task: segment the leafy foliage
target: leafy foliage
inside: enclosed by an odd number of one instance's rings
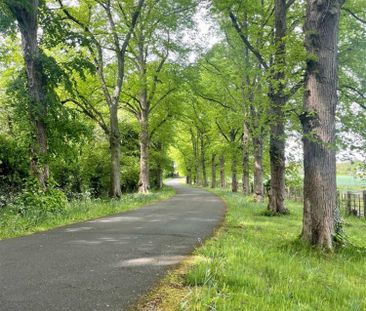
[[[47,190],[41,188],[36,180],[29,179],[27,182],[24,189],[21,193],[12,204],[12,209],[24,216],[28,218],[30,214],[38,219],[40,219],[48,214],[59,214],[63,212],[66,206],[67,200],[65,194],[60,190],[50,186]]]

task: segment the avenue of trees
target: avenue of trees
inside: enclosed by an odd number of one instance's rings
[[[92,196],[118,198],[125,192],[147,193],[153,188],[161,188],[164,176],[174,173],[173,159],[190,184],[226,188],[229,182],[232,192],[240,191],[259,202],[268,200],[268,215],[286,215],[286,187],[295,182],[304,188],[304,216],[302,238],[310,244],[332,250],[341,226],[336,201],[336,151],[350,149],[362,151],[366,150],[365,54],[366,16],[361,0],[321,0],[229,0],[225,1],[169,0],[1,0],[0,8],[0,190],[3,194],[1,205],[22,193],[39,189],[38,193],[66,196],[71,200],[74,195],[90,191]],[[196,48],[187,37],[194,30],[197,13],[203,11],[217,26],[218,41],[211,46]],[[298,144],[303,144],[304,180],[302,180],[290,150],[289,135],[295,136]]]

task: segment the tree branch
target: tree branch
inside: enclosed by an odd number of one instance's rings
[[[342,7],[342,11],[343,10],[347,12],[353,17],[360,22],[366,25],[366,20],[361,18],[357,15],[350,9],[348,8]]]
[[[230,139],[228,138],[223,130],[220,125],[218,121],[216,120],[215,119],[216,126],[217,124],[218,129],[221,134],[225,139],[227,142],[230,142]]]
[[[169,89],[166,93],[159,98],[154,104],[155,105],[151,105],[151,107],[149,111],[151,113],[162,101],[172,93],[177,90],[177,87],[176,87]]]
[[[348,89],[354,92],[355,93],[364,100],[366,100],[366,98],[365,94],[356,88],[350,85],[341,85],[340,89],[344,88]],[[358,102],[356,102],[360,107],[366,110],[366,104]]]
[[[149,98],[148,97],[148,102],[152,102],[155,96],[157,87],[157,84],[159,80],[158,78],[161,71],[162,70],[165,63],[168,58],[169,54],[169,47],[170,37],[168,33],[168,45],[167,45],[165,54],[162,56],[158,66],[155,71],[153,78],[153,83]]]
[[[304,86],[304,79],[302,79],[299,81],[291,88],[286,96],[284,96],[286,101],[287,101],[293,96],[294,96],[301,87]]]
[[[286,4],[286,10],[287,10],[293,5],[296,0],[288,0]]]
[[[264,67],[265,71],[266,70],[270,69],[268,65],[260,53],[249,41],[247,37],[243,32],[238,22],[236,17],[233,12],[231,12],[229,13],[233,26],[237,32],[243,42],[248,48],[255,56],[258,60],[260,64]]]
[[[198,96],[204,99],[215,103],[220,105],[221,106],[234,112],[238,112],[234,108],[218,100],[207,96],[203,94],[197,93],[196,93]]]
[[[109,135],[109,131],[110,132],[108,127],[105,123],[103,118],[100,119],[98,118],[99,114],[96,115],[85,107],[84,105],[75,99],[69,98],[64,100],[63,101],[62,99],[61,104],[65,104],[69,102],[73,103],[74,104],[82,110],[78,110],[83,113],[89,118],[96,122],[101,128],[105,133],[107,135]]]
[[[161,120],[157,126],[153,129],[151,130],[150,135],[150,140],[151,140],[158,129],[172,117],[172,114],[168,114],[165,118]]]

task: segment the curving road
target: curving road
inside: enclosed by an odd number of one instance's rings
[[[171,266],[179,262],[192,251],[199,242],[212,234],[213,230],[220,224],[224,216],[225,208],[221,200],[209,192],[180,185],[178,180],[174,180],[169,183],[177,189],[177,195],[169,200],[146,206],[140,209],[113,216],[77,224],[25,237],[0,241],[0,311],[8,311],[99,310],[125,310],[137,301],[140,296],[147,293],[152,286],[164,275]]]

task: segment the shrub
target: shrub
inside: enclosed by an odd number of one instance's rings
[[[27,160],[26,149],[18,145],[17,142],[9,140],[5,137],[0,135],[0,193],[4,196],[8,195],[11,192],[13,192],[21,187],[23,179],[27,177],[28,175],[29,166]]]
[[[65,195],[62,191],[58,189],[51,185],[47,190],[43,189],[39,186],[38,182],[34,180],[30,180],[26,182],[25,189],[21,193],[16,199],[13,204],[13,209],[17,212],[25,216],[29,216],[30,213],[39,216],[43,216],[49,214],[58,214],[62,213],[65,209],[67,204],[67,199]]]

